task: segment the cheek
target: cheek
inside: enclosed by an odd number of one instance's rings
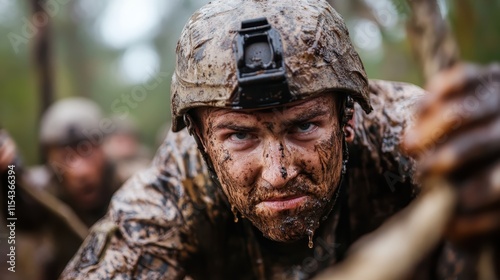
[[[93,171],[94,171],[94,175],[98,178],[100,178],[101,175],[106,166],[107,160],[102,150],[97,150],[90,160],[91,163],[94,168]]]
[[[223,190],[231,204],[244,211],[250,207],[249,203],[252,189],[251,179],[253,170],[247,164],[236,162],[232,159],[218,163],[214,166]]]
[[[323,189],[325,188],[329,190],[338,183],[340,177],[342,165],[342,150],[341,146],[340,135],[332,133],[316,144],[309,150],[300,152],[300,167],[316,185]]]
[[[249,159],[248,155],[232,154],[225,149],[218,158],[217,163],[214,163],[215,169],[224,188],[229,192],[247,194],[251,189],[257,177],[256,172],[257,168],[253,162],[255,162],[247,159]]]
[[[340,179],[342,168],[342,163],[343,159],[342,152],[342,143],[340,139],[341,135],[333,134],[331,138],[327,141],[320,143],[317,147],[320,168],[321,170],[321,174],[327,185],[337,184]]]
[[[208,147],[208,153],[213,163],[215,171],[222,186],[224,192],[230,200],[231,204],[235,204],[239,206],[245,205],[248,200],[249,195],[253,188],[257,175],[258,168],[255,165],[256,160],[251,160],[251,156],[245,154],[230,152],[220,143],[215,139],[209,138],[211,141]]]

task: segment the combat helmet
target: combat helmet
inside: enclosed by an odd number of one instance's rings
[[[102,119],[102,112],[99,106],[91,100],[80,97],[73,97],[60,100],[50,106],[44,114],[41,120],[40,126],[39,139],[42,145],[47,146],[60,146],[73,144],[86,139],[88,135],[96,132]]]
[[[271,107],[311,97],[327,92],[346,93],[368,113],[371,109],[368,93],[368,82],[363,65],[350,40],[348,31],[342,18],[325,0],[216,0],[209,3],[193,14],[183,30],[177,45],[176,65],[171,84],[172,130],[177,132],[186,126],[185,114],[191,109],[204,106],[239,109]]]

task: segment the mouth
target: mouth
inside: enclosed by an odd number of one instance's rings
[[[93,185],[89,184],[83,184],[80,189],[76,195],[82,200],[94,200],[97,195],[98,197],[98,191]]]
[[[301,195],[297,196],[292,196],[282,197],[270,198],[262,201],[255,206],[258,208],[274,211],[279,211],[286,210],[295,209],[304,204],[307,199],[307,195]]]

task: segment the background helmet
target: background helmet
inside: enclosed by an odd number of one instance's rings
[[[215,0],[194,13],[184,28],[178,41],[176,64],[171,86],[171,96],[173,131],[179,131],[186,125],[182,116],[190,109],[204,106],[239,109],[244,108],[258,108],[267,105],[277,105],[314,96],[328,91],[348,93],[368,114],[371,110],[368,94],[368,82],[363,65],[349,38],[348,31],[342,18],[326,1],[293,0]],[[238,102],[251,95],[266,91],[266,87],[257,85],[269,82],[278,96],[263,97],[263,103],[255,102],[241,106]],[[251,49],[254,42],[264,46],[269,45],[271,50],[262,55],[267,64],[257,61],[257,69],[245,77],[245,71],[251,69],[252,53],[262,53],[261,49]],[[269,72],[266,78],[256,82],[251,79],[263,70]],[[252,39],[262,36],[260,43]]]
[[[40,126],[40,140],[41,144],[47,146],[52,145],[59,146],[72,144],[86,139],[86,135],[90,135],[99,129],[99,124],[103,116],[100,107],[94,102],[89,99],[78,97],[68,98],[58,101],[51,105],[43,115]]]

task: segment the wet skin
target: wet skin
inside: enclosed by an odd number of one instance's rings
[[[341,175],[342,159],[342,134],[338,118],[338,109],[337,100],[330,94],[321,96],[285,107],[261,110],[235,110],[216,108],[205,108],[197,109],[196,116],[201,123],[199,134],[205,149],[211,159],[224,191],[230,203],[235,208],[267,237],[276,241],[288,242],[300,239],[318,228],[320,220],[327,212],[339,183]]]

